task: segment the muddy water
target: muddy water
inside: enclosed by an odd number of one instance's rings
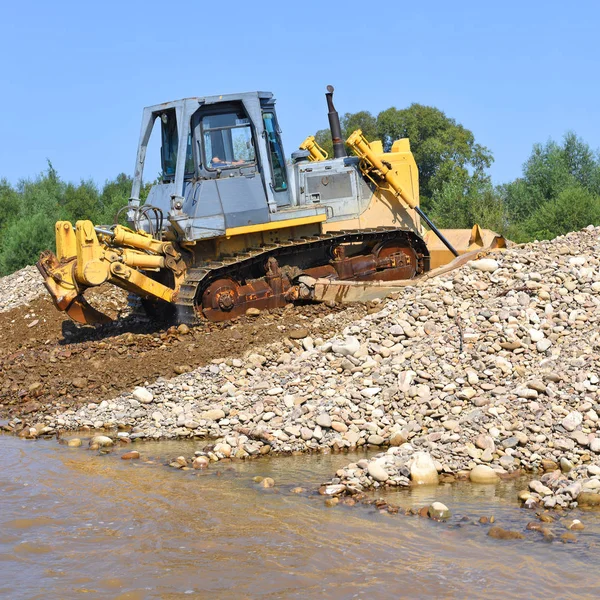
[[[70,449],[51,441],[27,442],[6,436],[0,437],[0,597],[5,598],[317,598],[453,598],[594,597],[600,585],[600,574],[597,569],[600,538],[600,517],[597,512],[576,514],[587,525],[575,544],[545,543],[529,531],[526,540],[503,542],[486,537],[487,527],[475,523],[480,515],[494,515],[499,525],[521,531],[534,514],[517,508],[514,499],[518,484],[503,484],[498,487],[457,485],[390,494],[389,500],[405,506],[421,506],[435,498],[446,502],[453,512],[451,523],[440,524],[416,517],[380,514],[372,507],[324,507],[322,496],[290,494],[292,486],[314,487],[350,460],[348,456],[321,456],[268,459],[213,468],[206,473],[177,471],[163,466],[160,461],[181,454],[191,455],[191,446],[168,444],[135,444],[145,458],[157,458],[156,464],[118,460],[118,455],[100,456],[83,449]],[[278,484],[275,489],[264,490],[251,481],[255,475],[272,476]]]

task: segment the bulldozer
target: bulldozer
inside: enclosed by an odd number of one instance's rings
[[[362,282],[362,288],[418,278],[466,253],[504,246],[504,238],[475,225],[472,230],[438,230],[419,207],[418,169],[407,138],[396,140],[387,152],[380,141],[368,141],[359,129],[342,141],[340,120],[333,103],[333,86],[327,86],[326,99],[334,152],[331,158],[310,135],[286,161],[272,92],[257,92],[188,98],[144,108],[130,199],[125,209],[127,224],[99,225],[86,220],[56,223],[56,253],[44,251],[37,265],[56,307],[78,323],[100,324],[110,320],[88,303],[84,295],[88,289],[108,282],[140,297],[143,307],[152,318],[174,318],[181,322],[229,320],[246,314],[249,309],[272,309],[292,302],[316,300],[314,282]],[[144,202],[140,200],[147,149],[153,129],[159,130],[161,173]]]

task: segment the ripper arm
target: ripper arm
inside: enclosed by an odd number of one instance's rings
[[[56,255],[49,251],[43,253],[37,265],[44,279],[45,285],[58,309],[66,312],[73,320],[83,323],[101,323],[110,319],[90,306],[81,295],[87,288],[97,286],[107,281],[143,297],[163,300],[167,302],[173,301],[175,291],[139,271],[138,269],[167,269],[173,272],[176,278],[185,272],[186,266],[181,255],[171,243],[158,240],[143,231],[135,232],[118,224],[112,231],[95,228],[91,221],[77,221],[74,231],[70,222],[60,221],[56,223]]]

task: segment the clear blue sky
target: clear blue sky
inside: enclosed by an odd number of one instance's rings
[[[393,105],[400,109],[414,102],[434,105],[474,132],[477,141],[491,149],[496,159],[491,171],[496,184],[516,178],[534,143],[559,138],[572,129],[595,149],[600,146],[599,100],[599,43],[600,3],[585,0],[571,3],[552,1],[458,2],[345,1],[259,2],[133,0],[86,2],[23,0],[2,5],[0,90],[0,176],[13,181],[44,171],[48,157],[63,178],[73,181],[90,178],[101,184],[121,172],[132,173],[143,107],[176,98],[256,90],[274,91],[277,107],[287,155],[309,134],[327,126],[324,92],[327,84],[336,86],[336,104],[340,113],[368,110],[374,114]]]

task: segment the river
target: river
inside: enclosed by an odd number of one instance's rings
[[[193,443],[135,443],[144,460],[121,461],[118,452],[103,456],[83,448],[67,448],[52,440],[27,441],[0,435],[0,597],[9,599],[100,598],[120,599],[237,598],[451,598],[596,597],[600,584],[597,560],[600,537],[600,512],[575,513],[586,525],[573,544],[543,542],[540,533],[527,531],[525,540],[501,541],[487,537],[488,526],[477,523],[480,516],[494,516],[498,525],[523,532],[535,513],[517,508],[516,493],[523,482],[505,482],[497,486],[447,485],[388,494],[388,499],[404,507],[420,507],[435,499],[446,503],[454,514],[447,524],[412,516],[382,514],[369,505],[325,507],[323,497],[311,493],[295,494],[290,490],[297,485],[311,491],[353,458],[346,455],[293,456],[223,464],[203,472],[184,472],[163,466],[167,460],[179,454],[192,455]],[[255,476],[272,476],[277,486],[265,490],[252,481]],[[559,534],[565,529],[553,524]]]

